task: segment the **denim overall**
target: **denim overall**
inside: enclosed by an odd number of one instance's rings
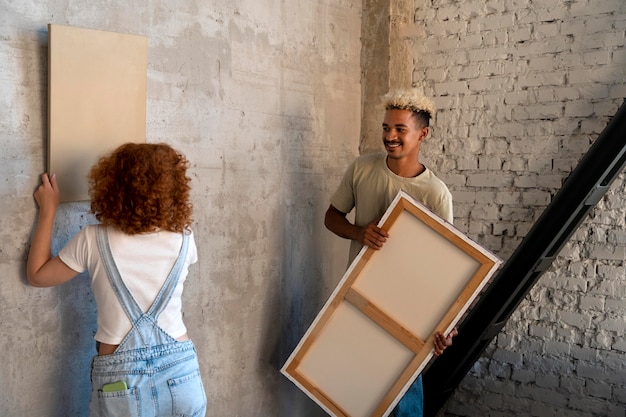
[[[179,279],[180,272],[184,266],[188,247],[189,235],[183,232],[183,243],[178,257],[170,273],[149,310],[145,314],[141,309],[123,282],[113,259],[108,239],[107,228],[99,225],[96,233],[99,251],[113,290],[132,324],[132,328],[112,355],[94,356],[91,371],[92,389],[90,409],[90,416],[106,417],[111,416],[121,417],[192,416],[205,416],[207,401],[200,374],[196,351],[192,341],[181,342],[174,339],[157,325],[158,316],[170,300]],[[113,392],[102,392],[103,385],[112,383],[123,380],[127,385],[127,389]]]

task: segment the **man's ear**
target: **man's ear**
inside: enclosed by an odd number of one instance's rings
[[[421,141],[424,141],[429,135],[430,131],[430,127],[426,126],[423,126],[421,130]]]

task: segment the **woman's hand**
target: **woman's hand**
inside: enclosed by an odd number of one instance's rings
[[[56,180],[56,176],[54,174],[50,176],[46,173],[41,175],[42,183],[37,189],[34,194],[34,197],[41,211],[40,216],[43,214],[52,214],[54,215],[59,204],[59,192]]]

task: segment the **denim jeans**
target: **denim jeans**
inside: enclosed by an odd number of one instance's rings
[[[92,366],[92,387],[90,416],[95,417],[122,416],[127,417],[146,416],[205,416],[207,402],[200,374],[196,351],[191,341],[186,341],[100,356],[93,357]],[[116,381],[125,381],[129,389],[121,391],[102,392],[102,385]]]
[[[397,405],[392,416],[399,417],[423,417],[423,405],[424,401],[423,390],[422,376],[420,375],[409,388]]]

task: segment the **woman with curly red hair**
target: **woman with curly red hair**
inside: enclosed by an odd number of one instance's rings
[[[128,143],[101,158],[89,174],[91,209],[101,224],[86,226],[55,257],[51,256],[50,243],[54,219],[59,202],[59,195],[55,175],[42,174],[42,183],[34,194],[40,211],[27,262],[27,279],[34,286],[47,287],[61,284],[87,270],[91,278],[93,291],[98,308],[96,340],[97,354],[93,359],[91,372],[92,390],[90,410],[92,416],[166,416],[181,415],[204,416],[206,411],[206,397],[202,383],[195,347],[188,337],[182,316],[182,293],[189,266],[197,261],[197,251],[190,227],[192,207],[189,201],[190,181],[186,174],[188,162],[184,156],[165,144],[140,144]]]

